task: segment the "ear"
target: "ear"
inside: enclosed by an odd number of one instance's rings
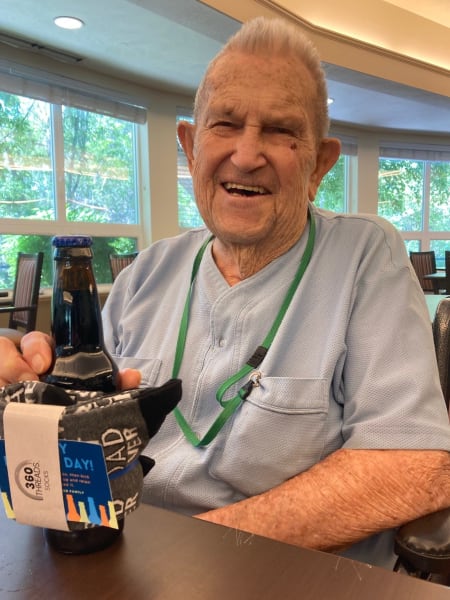
[[[192,176],[192,174],[194,159],[194,145],[195,129],[195,125],[186,121],[180,121],[177,126],[177,130],[178,138],[185,154],[186,155],[190,172]]]
[[[339,158],[341,147],[340,141],[335,138],[324,138],[321,142],[318,150],[315,169],[310,178],[308,190],[308,196],[310,201],[314,201],[318,188],[324,176],[334,165]]]

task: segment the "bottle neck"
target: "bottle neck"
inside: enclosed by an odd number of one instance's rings
[[[101,321],[101,312],[96,283],[92,266],[92,254],[90,248],[58,248],[55,252],[55,266],[56,270],[53,289],[52,308],[52,333],[56,348],[56,356],[63,354],[68,355],[78,352],[94,352],[103,346],[103,335]]]

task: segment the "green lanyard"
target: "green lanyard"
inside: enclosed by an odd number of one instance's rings
[[[258,374],[253,374],[246,383],[240,388],[235,396],[229,400],[223,400],[225,392],[233,385],[256,369],[261,363],[270,347],[293,297],[310,261],[314,245],[315,235],[315,223],[313,214],[310,209],[308,215],[310,223],[309,234],[305,250],[300,262],[298,269],[283,301],[282,305],[265,339],[241,369],[222,384],[216,392],[216,399],[223,409],[204,436],[200,440],[187,422],[178,407],[175,407],[174,412],[177,421],[185,436],[195,447],[208,445],[216,436],[230,417],[240,406],[249,395],[254,387],[258,385]],[[177,378],[180,369],[186,342],[189,318],[189,314],[194,283],[206,248],[211,240],[212,236],[203,243],[194,260],[190,285],[181,319],[172,374],[172,378]]]

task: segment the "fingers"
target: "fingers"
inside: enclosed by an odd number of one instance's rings
[[[21,343],[22,355],[12,341],[6,338],[0,337],[0,355],[2,359],[0,362],[0,386],[19,381],[31,380],[35,380],[39,379],[39,375],[43,373],[50,367],[52,360],[52,352],[50,338],[44,334],[39,332],[32,332],[23,337]]]
[[[53,360],[53,349],[52,340],[50,336],[41,332],[34,331],[27,334],[21,339],[21,349],[24,360],[31,366],[33,372],[39,375],[46,373],[51,367]]]
[[[32,372],[31,368],[23,359],[14,343],[10,340],[6,338],[0,337],[0,355],[2,359],[0,362],[0,387],[16,381],[21,380],[36,379],[36,374]]]
[[[119,387],[123,390],[135,388],[139,387],[141,380],[141,373],[137,370],[128,368],[119,372]]]
[[[0,386],[2,386],[19,381],[34,380],[39,380],[40,376],[47,372],[51,367],[53,360],[53,352],[52,341],[49,335],[35,331],[27,334],[21,339],[21,353],[16,347],[12,341],[4,337],[0,337]],[[122,390],[135,388],[139,387],[141,380],[141,374],[138,370],[132,369],[125,369],[119,372],[119,386]]]

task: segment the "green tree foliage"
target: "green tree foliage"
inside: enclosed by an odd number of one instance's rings
[[[429,227],[431,231],[450,231],[450,162],[433,162],[430,166],[430,206]]]
[[[316,196],[315,203],[319,207],[337,212],[344,212],[346,208],[345,162],[346,158],[345,155],[341,155],[336,163],[330,171],[324,177],[320,185]]]
[[[391,159],[385,159],[381,158],[379,162],[378,214],[386,218],[402,231],[420,231],[422,227],[422,217],[424,170],[424,161],[418,161]]]
[[[30,235],[0,235],[0,287],[13,287],[18,252],[44,252],[42,286],[51,286],[53,269],[51,235],[39,235],[33,232],[34,222],[54,220],[56,215],[55,180],[58,175],[52,162],[53,146],[51,104],[6,93],[0,93],[0,219],[30,219]],[[62,107],[62,119],[66,218],[68,222],[121,223],[136,223],[138,219],[134,153],[134,124],[103,115],[77,109]],[[129,238],[96,237],[94,241],[95,252],[94,263],[98,282],[111,282],[108,257],[109,253],[135,251],[136,240]]]
[[[63,112],[65,163],[66,211],[68,221],[82,221],[108,223],[137,223],[137,213],[134,168],[134,149],[133,124],[94,113],[66,107]]]
[[[450,228],[450,162],[403,159],[389,159],[381,158],[379,162],[379,196],[378,211],[401,231],[420,232],[424,231],[435,232],[448,232]],[[430,239],[429,249],[435,250],[437,265],[443,267],[445,251],[450,249],[450,240],[442,239]],[[420,240],[406,240],[407,251],[418,251],[426,248],[421,248]]]
[[[27,218],[50,219],[54,217],[53,202],[49,108],[49,104],[0,92],[0,217],[9,218]]]
[[[203,221],[198,210],[193,194],[192,185],[188,187],[185,182],[178,182],[178,218],[179,226],[183,228],[193,228],[203,225]]]

